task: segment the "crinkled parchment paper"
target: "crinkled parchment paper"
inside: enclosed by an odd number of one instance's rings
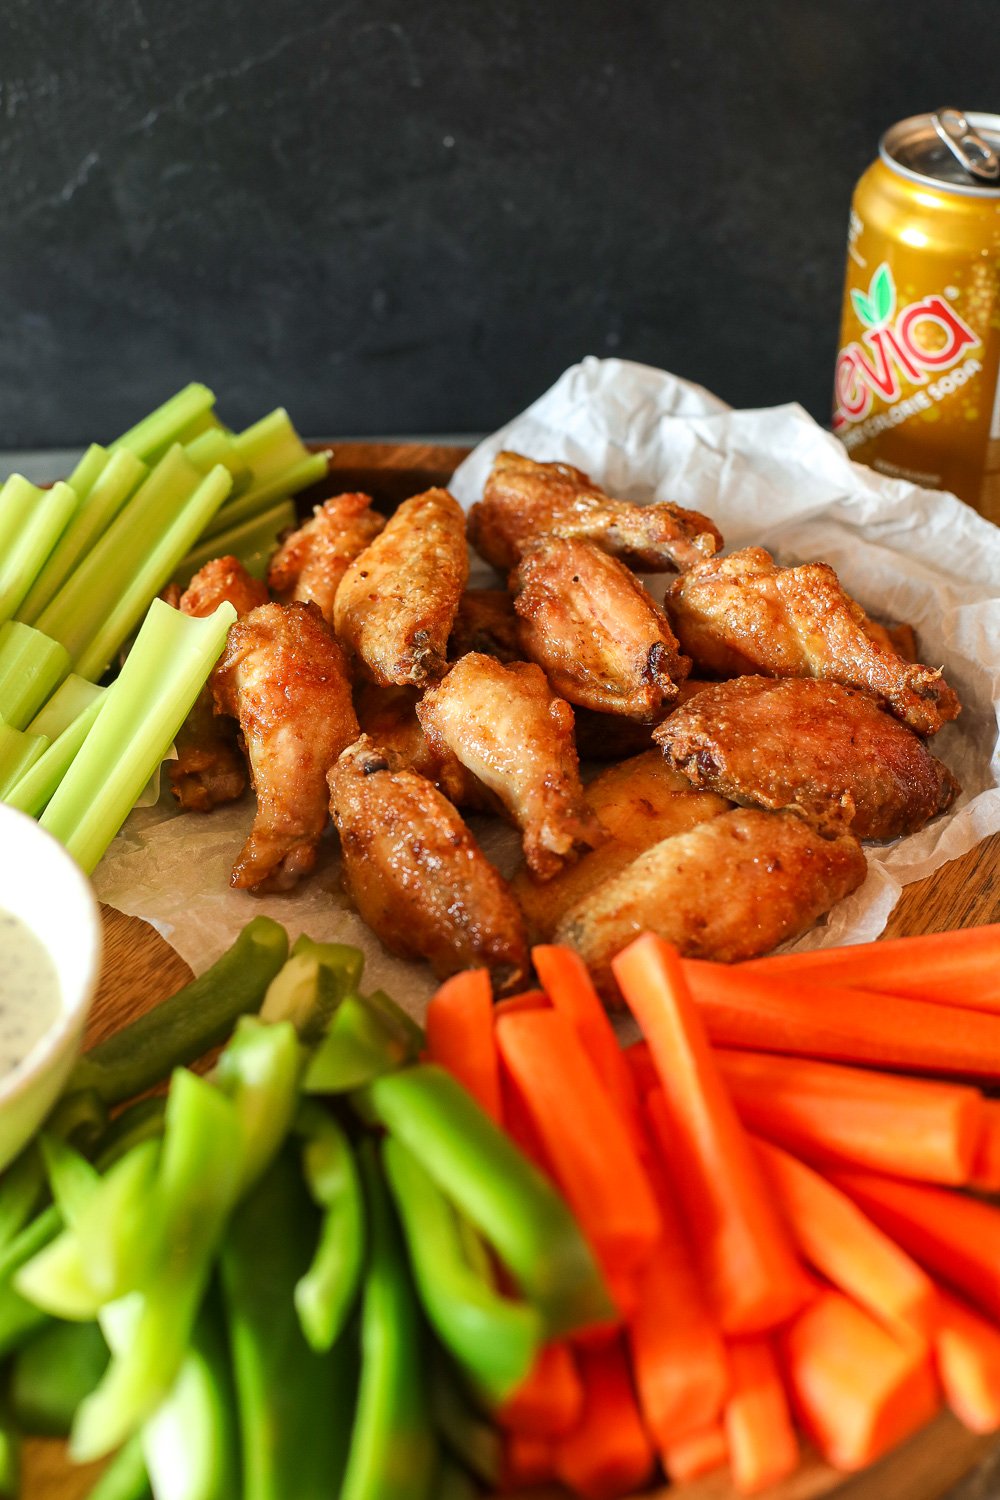
[[[795,946],[805,948],[869,940],[881,931],[903,885],[924,877],[1000,828],[1000,752],[997,735],[1000,694],[1000,531],[950,495],[887,479],[851,461],[843,447],[797,406],[734,412],[701,388],[661,371],[626,361],[589,358],[571,369],[531,407],[475,450],[454,475],[453,491],[466,508],[478,499],[494,455],[506,446],[539,460],[564,460],[584,469],[609,492],[639,501],[667,499],[704,511],[719,524],[730,550],[758,542],[787,563],[821,558],[834,566],[848,591],[877,619],[910,622],[918,632],[922,661],[944,667],[963,704],[962,716],[934,739],[933,750],[957,775],[965,791],[952,810],[919,833],[890,845],[868,847],[868,881]],[[317,874],[295,894],[258,898],[228,888],[228,872],[253,817],[250,801],[203,816],[175,812],[167,793],[156,808],[134,812],[94,875],[98,896],[120,910],[147,918],[198,972],[222,952],[249,917],[262,910],[284,921],[291,931],[355,943],[367,952],[367,978],[418,1010],[433,988],[425,967],[392,958],[348,906],[339,889],[334,839],[329,839]],[[516,858],[516,840],[506,828],[480,821],[473,825],[491,856],[508,872]],[[659,597],[663,579],[651,581]]]

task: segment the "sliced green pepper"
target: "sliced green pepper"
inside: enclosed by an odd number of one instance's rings
[[[296,1284],[293,1296],[304,1335],[312,1348],[318,1352],[330,1349],[343,1331],[359,1291],[364,1260],[365,1224],[363,1195],[355,1158],[346,1134],[326,1110],[307,1102],[300,1107],[296,1128],[305,1138],[302,1159],[305,1180],[314,1203],[323,1211],[318,1242],[312,1261]]]
[[[287,1021],[269,1025],[255,1017],[245,1016],[238,1023],[232,1038],[219,1058],[213,1081],[233,1101],[242,1134],[240,1192],[244,1191],[265,1169],[288,1133],[298,1101],[298,1084],[304,1059],[294,1026]]]
[[[235,1399],[219,1299],[210,1295],[197,1321],[192,1342],[174,1386],[142,1431],[142,1450],[156,1500],[233,1500],[240,1495],[238,1442]]]
[[[359,1089],[384,1073],[402,1067],[410,1058],[408,1044],[367,1002],[355,996],[348,996],[339,1005],[323,1039],[314,1052],[307,1069],[303,1086],[305,1092],[315,1094],[337,1094]]]

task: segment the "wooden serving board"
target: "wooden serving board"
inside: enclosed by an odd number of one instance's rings
[[[881,1463],[846,1482],[814,1458],[808,1458],[790,1481],[768,1492],[763,1500],[812,1500],[822,1494],[839,1500],[991,1500],[1000,1493],[1000,1438],[977,1438],[944,1414]],[[106,949],[102,978],[88,1027],[87,1042],[93,1044],[183,985],[191,977],[189,967],[151,927],[139,920],[104,907]],[[887,925],[886,936],[932,932],[1000,920],[1000,838],[998,834],[922,882],[907,886]],[[419,444],[350,443],[336,447],[331,492],[359,489],[372,494],[384,509],[391,509],[405,497],[437,484],[445,484],[467,449]],[[38,1441],[27,1444],[23,1493],[26,1500],[84,1500],[98,1468],[74,1469],[68,1464],[62,1444]],[[652,1500],[737,1500],[728,1479],[721,1473],[687,1485],[658,1491]]]

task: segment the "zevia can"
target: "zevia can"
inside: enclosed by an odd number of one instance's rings
[[[1000,524],[1000,115],[945,110],[904,120],[887,131],[880,142],[879,156],[859,181],[851,207],[846,281],[835,385],[834,430],[856,459],[884,473],[953,492]]]

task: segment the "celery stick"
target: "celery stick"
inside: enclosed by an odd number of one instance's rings
[[[219,531],[224,524],[233,525],[258,515],[277,499],[290,496],[321,480],[328,472],[328,454],[321,453],[309,455],[297,464],[260,483],[253,483],[249,489],[224,507],[211,524],[207,534]]]
[[[192,618],[155,599],[121,672],[107,692],[95,724],[41,818],[41,825],[61,841],[89,875],[94,869],[183,722],[221,651],[237,612],[226,603],[205,619]]]
[[[70,662],[64,647],[37,630],[18,621],[7,621],[0,628],[0,714],[7,723],[20,730],[26,727],[68,673]]]
[[[268,563],[282,533],[297,524],[294,502],[289,499],[282,501],[259,516],[207,539],[203,538],[178,565],[172,579],[185,588],[195,573],[207,562],[217,557],[232,555],[238,558],[254,577],[264,577]]]
[[[48,490],[42,490],[30,516],[17,535],[0,554],[0,621],[9,620],[16,612],[44,565],[79,504],[75,490],[60,481]]]
[[[4,556],[29,521],[33,511],[43,491],[19,474],[12,474],[0,488],[0,556]]]
[[[215,403],[214,393],[202,384],[191,383],[164,403],[108,446],[112,453],[125,448],[147,463],[154,463],[176,442],[186,437],[189,429],[212,410]]]
[[[142,1431],[141,1442],[157,1500],[228,1500],[245,1493],[240,1484],[235,1398],[225,1337],[220,1315],[211,1300],[202,1310],[190,1348],[172,1390]]]
[[[30,624],[35,622],[72,572],[104,533],[129,498],[148,475],[149,468],[126,449],[111,456],[78,508],[17,611],[18,618]]]
[[[107,449],[99,444],[95,443],[90,445],[67,478],[67,482],[76,492],[81,501],[86,498],[109,460],[110,456]]]
[[[279,407],[233,437],[236,447],[252,470],[255,484],[271,479],[297,464],[309,455],[285,409]]]
[[[230,497],[243,492],[251,482],[250,468],[237,449],[234,435],[220,427],[213,427],[200,434],[190,442],[184,443],[185,451],[189,459],[203,474],[207,474],[216,464],[221,464],[229,470],[233,480]]]
[[[48,747],[35,763],[14,782],[3,797],[5,802],[37,818],[47,806],[84,742],[100,711],[106,689],[96,689],[99,694]]]
[[[0,801],[4,800],[6,793],[38,760],[50,744],[43,736],[29,735],[24,731],[12,728],[0,719]]]
[[[62,734],[88,706],[103,696],[104,689],[71,672],[26,726],[30,733],[44,735],[52,741]]]

